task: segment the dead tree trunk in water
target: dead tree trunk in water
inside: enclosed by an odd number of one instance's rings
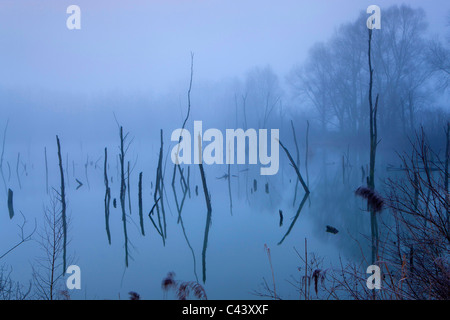
[[[139,176],[138,189],[138,199],[139,215],[141,232],[144,237],[145,235],[144,225],[143,216],[143,210],[142,191],[142,180],[143,172],[140,172]]]
[[[291,124],[293,135],[295,145],[296,149],[296,164],[298,168],[300,166],[300,162],[299,157],[300,157],[299,152],[299,150],[295,132],[295,131],[292,119],[291,122]],[[295,204],[297,196],[298,186],[299,181],[298,179],[296,180],[294,198],[293,202],[293,206],[295,206]]]
[[[8,192],[6,183],[3,171],[4,150],[5,148],[6,134],[9,122],[9,120],[7,120],[5,127],[3,136],[3,140],[2,149],[0,157],[0,174],[1,174],[5,190],[6,194]]]
[[[308,194],[310,193],[309,189],[304,180],[297,166],[287,148],[283,145],[281,141],[279,141],[279,143],[282,148],[285,152],[295,171],[297,175],[298,179],[302,185],[306,194]]]
[[[109,225],[110,207],[111,196],[110,191],[109,182],[107,174],[107,148],[105,148],[104,172],[105,193],[105,197],[104,201],[105,205],[105,221],[107,236],[109,244],[111,244],[111,237]]]
[[[126,216],[125,206],[126,190],[125,174],[124,161],[125,156],[124,145],[124,141],[126,137],[124,139],[123,132],[123,127],[120,127],[120,156],[119,156],[121,172],[121,178],[120,197],[120,201],[122,212],[122,217],[124,233],[125,243],[124,242],[125,250],[125,264],[128,268],[128,239],[127,235]]]
[[[57,142],[58,154],[60,174],[61,184],[60,198],[61,204],[62,227],[63,229],[63,270],[62,274],[64,274],[66,269],[66,255],[67,235],[66,212],[65,188],[64,176],[64,172],[62,162],[61,152],[60,141],[58,136],[56,136]]]
[[[375,171],[376,149],[378,144],[377,131],[377,116],[378,98],[378,94],[376,97],[375,106],[373,103],[372,93],[373,83],[373,73],[371,57],[372,29],[369,29],[368,52],[369,74],[370,78],[369,87],[369,109],[370,131],[370,163],[369,168],[368,187],[373,190],[375,190]],[[373,265],[377,261],[378,251],[378,225],[377,220],[376,213],[373,208],[370,208],[371,233],[372,241],[372,258],[371,260]]]
[[[20,151],[18,154],[16,165],[16,174],[20,190],[21,189],[22,189],[20,177],[19,172],[20,155]]]
[[[46,148],[45,146],[44,150],[45,160],[45,164],[46,180],[46,192],[48,195],[49,190],[48,185],[48,164]]]
[[[182,125],[177,153],[177,160],[174,166],[173,174],[172,179],[172,188],[174,195],[179,217],[177,223],[180,223],[181,217],[181,213],[183,206],[183,204],[187,194],[189,193],[190,198],[189,174],[190,174],[188,170],[188,183],[184,177],[183,170],[181,170],[180,164],[178,160],[183,131],[185,127],[190,114],[191,106],[191,96],[190,98],[192,88],[194,59],[194,55],[191,51],[191,66],[190,79],[189,86],[187,94],[187,105],[188,103],[187,113]],[[183,194],[180,206],[178,203],[177,195],[176,191],[175,182],[177,170],[180,174],[180,181]]]

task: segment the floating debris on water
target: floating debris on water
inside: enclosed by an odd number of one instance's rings
[[[10,189],[8,189],[8,203],[9,215],[10,219],[12,219],[14,215],[13,202],[13,191]]]
[[[282,210],[279,210],[279,219],[280,217],[279,223],[280,228],[283,224],[283,214]]]
[[[337,234],[339,231],[335,228],[331,226],[327,225],[326,228],[326,232],[334,234]]]

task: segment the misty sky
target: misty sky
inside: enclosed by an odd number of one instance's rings
[[[226,1],[205,0],[99,1],[70,0],[34,1],[1,0],[0,5],[0,40],[1,44],[0,75],[0,85],[6,88],[36,91],[45,90],[64,93],[106,93],[110,92],[154,94],[170,91],[171,86],[181,83],[186,83],[189,76],[190,52],[195,52],[195,80],[200,81],[217,81],[224,78],[243,76],[252,67],[270,65],[282,80],[294,65],[303,62],[310,47],[316,42],[328,39],[340,24],[352,21],[371,4],[378,4],[382,9],[404,1],[385,0],[371,1],[352,0],[340,1],[304,1],[292,0],[274,1],[260,0]],[[443,35],[449,7],[447,0],[422,1],[407,1],[413,7],[423,7],[426,11],[430,33]],[[75,3],[81,7],[81,30],[67,30],[66,25],[66,7]]]

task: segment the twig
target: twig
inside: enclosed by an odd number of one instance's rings
[[[264,247],[268,257],[269,262],[272,275],[274,289],[273,292],[274,298],[276,301],[277,297],[276,292],[276,288],[275,281],[274,272],[271,259],[270,248],[269,249],[266,243],[264,246]]]

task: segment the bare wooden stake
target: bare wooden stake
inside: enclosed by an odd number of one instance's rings
[[[105,148],[104,153],[105,153],[104,166],[104,173],[105,193],[105,197],[104,201],[105,207],[105,219],[106,231],[109,244],[111,244],[111,237],[109,224],[110,208],[111,195],[110,192],[109,181],[107,173],[107,167],[108,169],[107,162],[107,148]]]
[[[66,260],[67,232],[66,209],[65,184],[64,177],[64,173],[62,161],[60,141],[58,136],[56,136],[58,152],[59,165],[60,173],[60,182],[61,180],[60,187],[60,193],[61,209],[63,228],[63,270],[62,274],[65,274],[66,268]]]

